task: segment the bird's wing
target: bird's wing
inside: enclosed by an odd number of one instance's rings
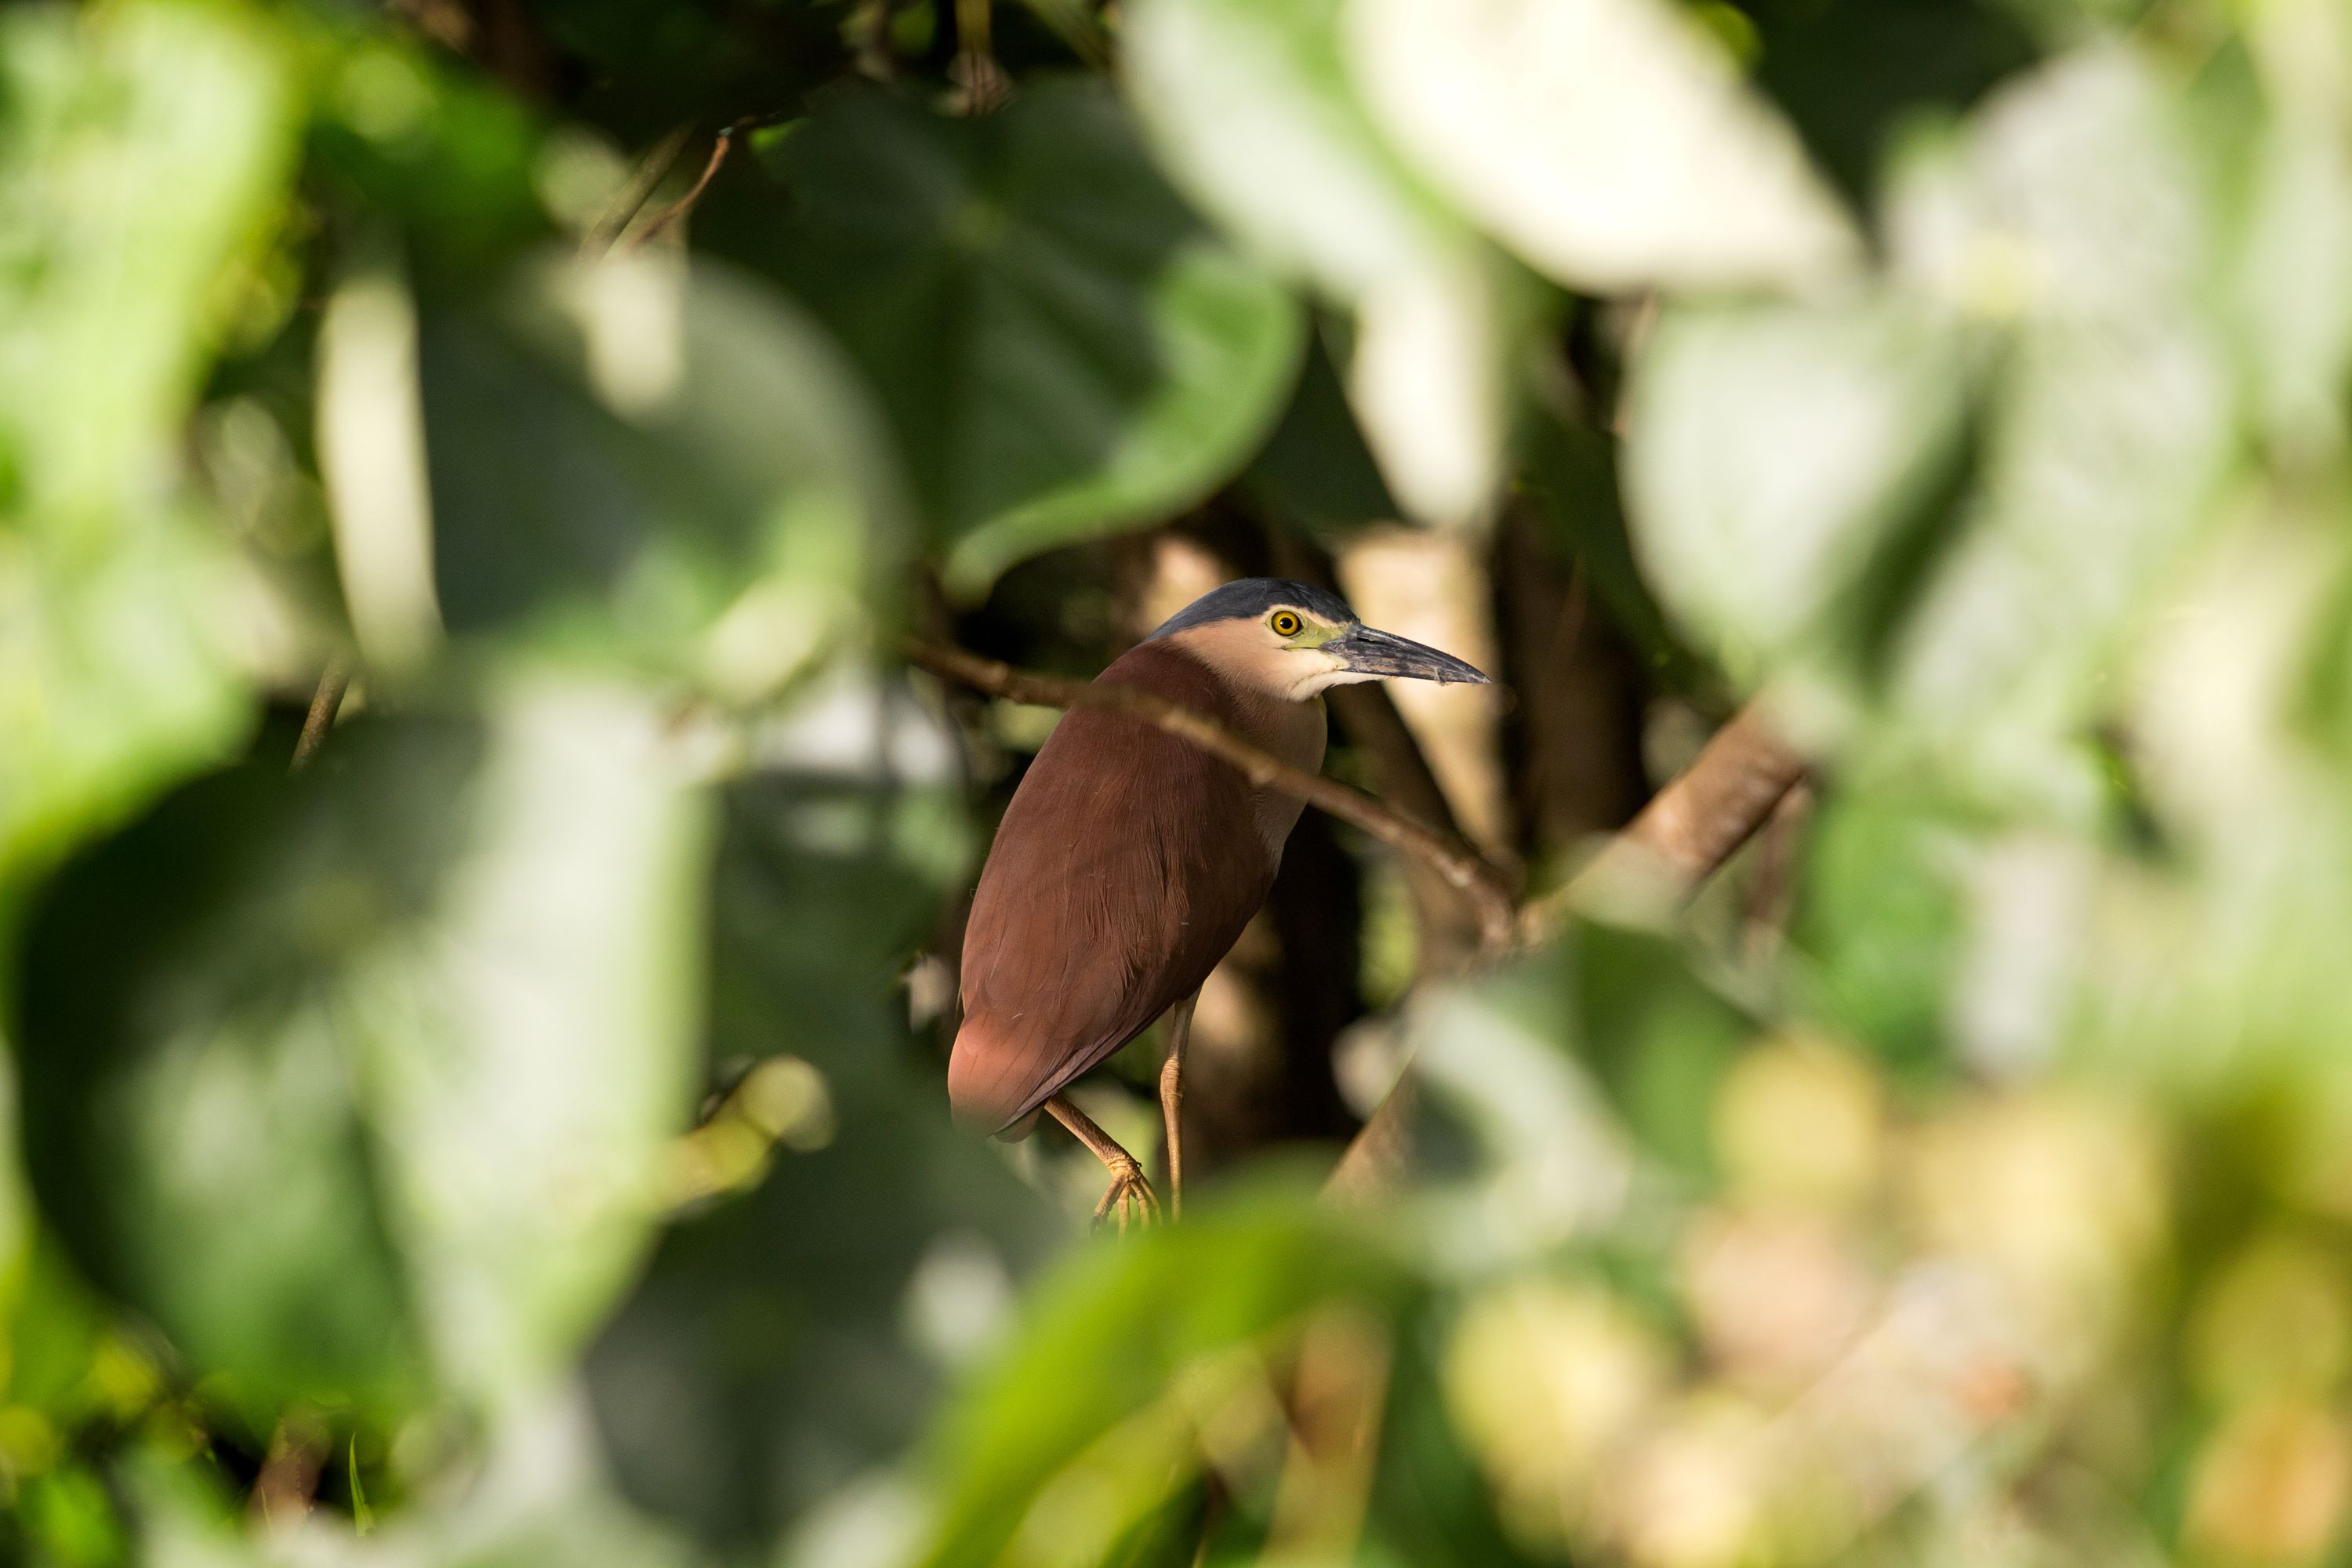
[[[1054,1093],[1137,1036],[1172,1004],[1197,988],[1237,939],[1272,885],[1276,858],[1257,830],[1250,786],[1237,770],[1155,727],[1116,712],[1081,708],[1066,715],[1032,764],[1004,817],[975,896],[962,957],[963,1020],[950,1065],[950,1090],[959,1119],[996,1131],[1026,1117]],[[1166,694],[1213,711],[1214,692],[1169,690]]]

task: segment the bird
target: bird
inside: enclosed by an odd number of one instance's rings
[[[1103,1163],[1110,1180],[1093,1217],[1156,1218],[1160,1204],[1139,1162],[1068,1099],[1067,1088],[1166,1015],[1169,1042],[1158,1088],[1166,1140],[1170,1216],[1181,1215],[1183,1059],[1199,989],[1267,896],[1303,803],[1143,718],[1107,707],[1081,706],[1066,712],[1027,769],[1003,814],[973,894],[960,967],[961,1020],[950,1048],[947,1087],[955,1121],[981,1133],[1018,1139],[1050,1114]],[[1319,772],[1328,742],[1322,693],[1333,686],[1391,677],[1483,685],[1489,678],[1465,660],[1364,624],[1337,593],[1298,581],[1255,577],[1222,584],[1179,611],[1101,672],[1096,684],[1123,686],[1174,701],[1305,773]]]

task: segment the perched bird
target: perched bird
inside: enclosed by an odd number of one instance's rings
[[[992,1134],[1020,1134],[1042,1108],[1102,1159],[1112,1179],[1095,1215],[1153,1212],[1157,1203],[1139,1163],[1065,1097],[1066,1087],[1169,1014],[1171,1026],[1160,1083],[1171,1205],[1181,1205],[1182,1058],[1197,992],[1266,897],[1302,802],[1271,788],[1256,787],[1234,766],[1139,718],[1105,709],[1076,708],[1064,716],[1028,769],[1006,811],[977,887],[961,956],[961,1023],[948,1068],[950,1101],[960,1122]],[[1320,769],[1326,746],[1325,689],[1388,676],[1482,684],[1487,678],[1464,660],[1364,625],[1335,593],[1291,580],[1249,579],[1218,587],[1171,617],[1097,678],[1160,696],[1208,716],[1236,736],[1310,773]]]

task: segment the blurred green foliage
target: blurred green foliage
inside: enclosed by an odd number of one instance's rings
[[[2340,1563],[2352,1549],[2352,11],[2336,0],[1039,0],[106,1],[0,10],[0,1562],[58,1564],[1234,1563]],[[1417,1060],[1416,1167],[1370,1214],[1318,1201],[1328,1150],[1227,1149],[1177,1226],[1089,1237],[1083,1156],[969,1140],[947,1123],[940,1037],[965,886],[1037,724],[908,677],[908,628],[1087,669],[1135,633],[1136,576],[1215,544],[1233,564],[1307,574],[1402,526],[1474,561],[1478,615],[1505,620],[1532,558],[1571,583],[1538,647],[1503,650],[1534,707],[1551,656],[1597,623],[1622,653],[1663,776],[1694,721],[1751,698],[1818,762],[1803,804],[1688,910],[1593,907],[1543,949],[1457,973],[1417,973],[1399,866],[1367,866],[1373,897],[1276,889],[1285,943],[1332,910],[1374,912],[1271,1013]],[[342,720],[292,769],[305,704],[351,676]],[[1546,779],[1526,728],[1501,760],[1515,811]],[[1539,880],[1574,845],[1518,834]],[[1356,734],[1336,765],[1382,776]]]

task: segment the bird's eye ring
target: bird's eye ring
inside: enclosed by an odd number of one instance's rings
[[[1301,618],[1296,614],[1287,610],[1275,612],[1269,622],[1270,626],[1278,636],[1286,637],[1296,636],[1302,628]]]

